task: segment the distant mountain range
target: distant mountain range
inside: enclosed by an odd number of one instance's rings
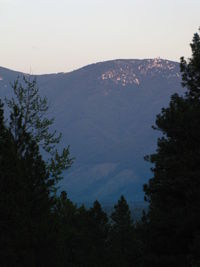
[[[150,169],[151,165],[143,160],[145,155],[155,151],[158,134],[150,127],[155,123],[156,114],[160,113],[162,107],[168,105],[170,97],[174,92],[184,93],[180,83],[181,79],[179,71],[179,64],[168,60],[158,59],[146,59],[144,60],[114,60],[93,64],[71,72],[45,75],[38,75],[37,79],[41,94],[48,97],[50,105],[50,115],[55,117],[55,128],[63,133],[63,144],[70,145],[72,154],[76,159],[70,170],[66,171],[65,176],[59,188],[66,190],[72,200],[79,202],[88,202],[98,199],[104,202],[114,202],[123,194],[130,201],[143,201],[142,185],[152,176]],[[10,85],[21,73],[12,71],[4,68],[0,68],[0,98],[11,94]]]

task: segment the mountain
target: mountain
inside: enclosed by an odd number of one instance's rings
[[[144,60],[114,60],[93,64],[68,73],[63,73],[43,75],[38,75],[37,79],[41,94],[48,97],[50,105],[50,115],[55,117],[55,128],[63,133],[63,144],[70,145],[72,154],[76,159],[72,167],[64,174],[64,178],[60,185],[61,190],[66,189],[70,197],[77,202],[90,202],[97,198],[105,202],[115,201],[123,193],[129,201],[143,201],[142,185],[151,177],[150,165],[143,159],[145,155],[154,151],[156,147],[156,140],[159,134],[151,129],[157,115],[163,106],[167,106],[171,95],[176,92],[183,93],[180,82],[179,64],[168,60],[158,59],[146,59]],[[22,74],[0,67],[0,97],[11,95],[10,84],[17,76]]]

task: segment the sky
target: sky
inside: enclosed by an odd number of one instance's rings
[[[187,59],[190,55],[190,49],[189,45],[195,32],[197,32],[200,25],[200,0],[98,0],[0,0],[0,66],[32,74],[67,72],[95,62],[124,58],[131,59],[138,59],[160,57],[166,59],[177,61],[184,55]]]

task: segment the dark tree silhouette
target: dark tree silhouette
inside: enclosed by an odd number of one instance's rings
[[[16,141],[11,131],[5,127],[3,120],[3,112],[1,107],[0,116],[0,122],[1,126],[0,137],[0,207],[2,219],[1,222],[1,255],[0,260],[3,261],[2,266],[40,266],[40,264],[46,264],[47,255],[51,246],[50,239],[49,222],[51,215],[51,208],[53,200],[50,194],[52,182],[46,169],[45,163],[40,155],[38,145],[32,140],[30,135],[25,132],[21,124],[21,117],[17,115],[17,110],[15,115],[16,123],[15,134],[19,137],[18,140],[23,140],[23,145],[19,145]]]
[[[62,177],[62,170],[70,167],[73,161],[69,154],[69,146],[63,149],[60,154],[57,147],[61,139],[61,134],[51,130],[54,120],[53,118],[48,119],[47,114],[49,108],[47,98],[39,96],[39,89],[36,80],[29,76],[23,76],[22,80],[19,78],[12,84],[13,94],[14,96],[10,99],[6,99],[7,104],[10,112],[10,123],[9,128],[12,133],[15,140],[18,144],[18,149],[23,149],[23,135],[19,135],[19,133],[15,130],[20,126],[16,124],[19,123],[19,117],[20,119],[20,125],[23,129],[24,132],[28,133],[31,138],[40,148],[43,153],[47,159],[45,163],[50,176],[54,180],[55,186]],[[56,187],[54,189],[56,192]]]
[[[13,86],[15,98],[7,102],[10,109],[10,113],[9,124],[5,123],[3,113],[3,106],[0,102],[0,204],[1,217],[0,224],[0,244],[1,248],[0,253],[1,266],[55,266],[55,240],[56,238],[54,228],[54,208],[56,199],[55,192],[57,183],[61,176],[61,170],[68,168],[71,164],[68,147],[59,155],[55,146],[59,141],[60,138],[55,136],[49,132],[49,127],[53,121],[47,119],[44,115],[48,108],[46,104],[46,100],[42,100],[39,96],[35,81],[31,81],[24,78],[24,82],[27,88],[24,87],[16,81]],[[50,159],[45,162],[40,153],[41,149],[40,145],[43,141],[43,149],[50,153]]]
[[[111,216],[112,221],[111,222],[111,227],[110,231],[109,236],[111,259],[112,266],[134,266],[134,262],[135,262],[134,258],[137,253],[134,249],[134,226],[131,217],[131,213],[128,205],[124,196],[120,196],[122,197],[118,200],[118,203],[114,206],[114,210]]]
[[[200,113],[200,38],[198,34],[195,34],[191,45],[192,53],[192,57],[187,61],[182,57],[180,66],[182,75],[182,85],[188,89],[183,96],[173,95],[168,108],[163,108],[161,113],[157,116],[155,129],[162,131],[162,136],[158,140],[156,153],[146,158],[154,165],[153,170],[154,175],[144,187],[146,198],[150,204],[149,212],[147,218],[149,230],[149,235],[147,244],[146,261],[145,266],[191,266],[199,263],[199,255],[197,252],[197,243],[199,249],[200,213]]]

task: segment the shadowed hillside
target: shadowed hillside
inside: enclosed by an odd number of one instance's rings
[[[56,128],[63,133],[63,143],[71,145],[71,153],[76,159],[70,170],[65,174],[65,178],[61,183],[61,187],[68,191],[70,199],[77,201],[89,201],[97,199],[108,202],[118,199],[122,193],[129,200],[141,201],[143,199],[142,186],[151,176],[149,164],[143,160],[144,155],[151,153],[156,146],[156,133],[150,128],[155,120],[155,116],[163,106],[167,106],[171,94],[182,91],[179,74],[179,63],[160,59],[148,59],[146,60],[114,60],[90,65],[69,73],[62,73],[36,76],[42,94],[47,96],[50,104],[51,116],[55,117]],[[10,84],[20,73],[14,72],[0,67],[0,97],[11,94]]]

